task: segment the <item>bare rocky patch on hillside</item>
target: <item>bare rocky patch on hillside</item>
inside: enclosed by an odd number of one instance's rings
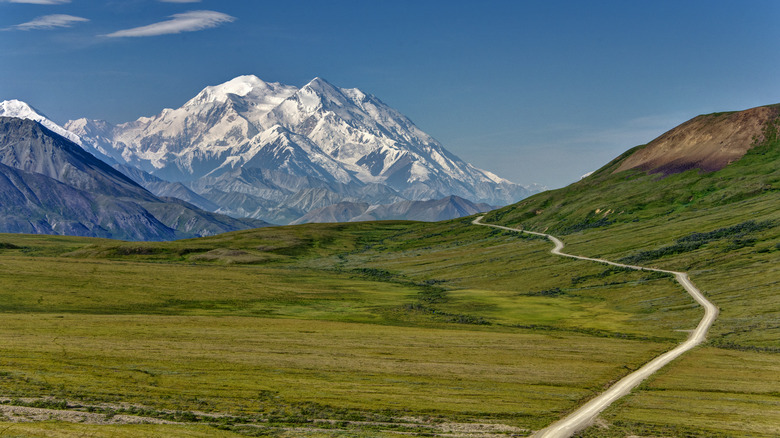
[[[673,174],[692,169],[699,169],[706,172],[717,171],[738,160],[755,145],[768,121],[780,115],[780,105],[770,105],[738,112],[701,115],[665,133],[634,153],[623,162],[613,173],[633,169],[637,169],[653,173]]]

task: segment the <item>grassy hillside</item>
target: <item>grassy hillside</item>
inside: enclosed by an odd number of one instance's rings
[[[711,209],[728,206],[739,207],[739,202],[759,197],[770,199],[780,191],[780,148],[778,144],[778,131],[780,119],[774,119],[765,126],[762,136],[753,140],[754,146],[739,160],[718,171],[705,173],[695,169],[667,176],[660,174],[648,174],[635,170],[616,172],[623,162],[646,146],[639,146],[626,152],[588,177],[565,188],[536,195],[517,204],[493,211],[486,217],[486,221],[511,225],[522,224],[525,228],[542,229],[564,235],[615,224],[642,222],[664,217],[671,222],[685,214],[697,214],[708,216]],[[745,217],[742,213],[736,211],[735,219]]]
[[[612,173],[630,153],[625,154],[586,179],[567,188],[534,196],[517,205],[488,213],[485,221],[545,230],[563,236],[572,252],[585,255],[595,255],[626,262],[689,271],[716,301],[719,293],[725,296],[718,303],[724,310],[712,331],[722,336],[711,341],[721,346],[780,352],[776,328],[761,326],[762,330],[748,330],[763,321],[780,320],[780,300],[775,293],[778,280],[777,262],[780,258],[780,142],[778,135],[779,119],[766,126],[763,137],[755,140],[755,146],[740,160],[717,172],[703,173],[693,170],[666,177],[628,172]]]
[[[770,436],[780,433],[780,418],[776,415],[780,401],[776,375],[780,361],[780,296],[777,292],[780,279],[780,145],[777,135],[779,121],[773,119],[743,158],[718,171],[703,173],[693,170],[665,177],[633,171],[613,173],[634,150],[628,152],[589,177],[567,188],[534,196],[516,205],[489,213],[485,221],[545,230],[562,235],[572,253],[690,272],[693,280],[722,311],[709,336],[709,346],[686,356],[645,383],[640,391],[608,410],[604,416],[613,427],[608,430],[596,427],[583,436],[722,436]]]

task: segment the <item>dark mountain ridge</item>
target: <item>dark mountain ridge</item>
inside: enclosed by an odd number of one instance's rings
[[[115,170],[80,147],[36,122],[15,118],[0,117],[0,163],[27,172],[44,175],[81,190],[115,196],[131,194],[151,200],[151,194],[125,175]]]
[[[224,232],[267,225],[263,221],[234,218],[207,212],[178,199],[157,197],[120,172],[90,154],[77,145],[34,121],[0,116],[0,186],[3,190],[0,200],[0,232],[11,232],[76,235],[134,240],[164,240],[211,235]]]

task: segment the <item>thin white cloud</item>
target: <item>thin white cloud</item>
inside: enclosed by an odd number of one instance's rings
[[[65,28],[72,27],[73,23],[84,22],[89,22],[86,18],[62,14],[55,14],[38,17],[28,22],[23,23],[4,29],[7,30],[33,30],[44,29]]]
[[[172,15],[172,19],[165,21],[140,27],[122,30],[106,35],[108,37],[145,37],[196,31],[216,27],[222,24],[235,21],[236,18],[220,12],[202,10],[200,11],[193,11]]]
[[[5,1],[11,3],[35,4],[42,5],[49,5],[66,4],[71,2],[71,0],[0,0],[1,1]]]

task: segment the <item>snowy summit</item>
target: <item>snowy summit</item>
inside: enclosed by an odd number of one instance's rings
[[[48,129],[60,135],[77,144],[82,145],[81,139],[75,134],[58,125],[28,104],[19,100],[13,99],[0,102],[0,117],[11,117],[32,120],[39,123]]]

